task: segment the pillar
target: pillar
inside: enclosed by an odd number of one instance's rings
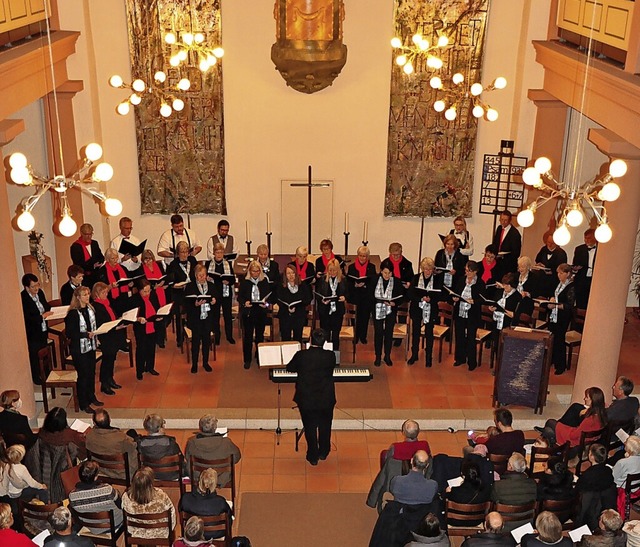
[[[628,293],[628,281],[631,272],[636,240],[636,231],[640,217],[640,150],[607,129],[590,129],[588,138],[602,153],[613,159],[625,159],[628,169],[626,175],[617,180],[622,193],[618,200],[606,205],[607,213],[614,237],[607,243],[598,245],[590,295],[572,396],[572,401],[582,401],[585,388],[596,386],[602,388],[608,401],[611,397],[610,386],[614,383],[617,373]]]

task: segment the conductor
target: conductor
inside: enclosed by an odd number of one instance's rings
[[[298,351],[287,365],[287,371],[297,373],[297,377],[294,401],[298,406],[303,424],[307,448],[306,460],[313,466],[317,465],[319,459],[325,461],[331,449],[331,428],[333,416],[333,409],[336,403],[333,370],[336,365],[336,359],[333,351],[322,349],[327,337],[323,329],[315,329],[311,335],[311,344],[309,349]]]

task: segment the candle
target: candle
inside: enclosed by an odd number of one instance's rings
[[[245,222],[246,234],[246,241],[250,241],[250,238],[249,225],[248,221]]]
[[[366,221],[364,221],[363,236],[363,242],[369,241],[367,240],[368,230],[368,222]]]
[[[349,213],[345,212],[345,227],[344,232],[347,233],[348,233],[349,229],[348,228],[348,214]]]
[[[270,217],[270,213],[267,212],[267,232],[271,233]]]

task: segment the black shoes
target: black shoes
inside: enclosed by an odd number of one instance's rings
[[[381,366],[381,360],[380,358],[376,358],[374,362],[374,366],[378,367]]]
[[[392,361],[389,357],[385,357],[384,360],[385,364],[390,367],[394,364],[393,363]]]
[[[101,392],[107,395],[115,395],[115,391],[114,391],[110,388],[112,387],[104,386],[101,388]]]
[[[159,376],[159,374],[155,369],[151,369],[153,370],[147,371],[147,372],[152,375],[155,376]]]
[[[544,430],[544,428],[539,426],[534,426],[534,430],[542,434]]]
[[[477,364],[469,364],[469,371],[472,371],[476,369],[477,368]]]
[[[318,464],[318,460],[311,460],[307,458],[307,461],[313,466],[317,466]]]
[[[227,337],[227,342],[230,344],[234,345],[236,342],[234,338],[232,337]]]
[[[462,361],[455,361],[453,364],[454,368],[455,367],[461,366],[466,364],[466,362]]]
[[[136,376],[137,380],[141,380],[143,379],[143,375],[141,374],[137,374]]]
[[[197,366],[192,366],[191,368],[191,372],[192,374],[196,374],[197,372]]]
[[[203,367],[203,369],[207,372],[211,372],[213,371],[212,367],[208,364],[204,364]]]
[[[431,368],[432,366],[432,362],[428,361],[427,361],[425,365],[427,369],[428,368]]]
[[[80,411],[83,412],[94,415],[93,414],[95,413],[94,409],[93,409],[89,406],[85,408],[80,408]]]
[[[402,339],[395,339],[393,342],[393,346],[396,347],[397,347],[401,346],[402,342]]]
[[[104,403],[96,399],[94,399],[90,404],[94,405],[99,407],[104,406]]]
[[[319,454],[318,458],[320,459],[318,460],[323,460],[323,461],[327,459],[329,453],[321,453],[323,454]]]
[[[122,387],[122,386],[118,384],[114,381],[112,380],[110,384],[110,387],[113,389],[121,389]]]
[[[417,362],[417,358],[414,356],[412,356],[407,362],[408,365],[412,365],[416,363]]]
[[[249,369],[251,366],[251,361],[247,361],[249,362],[244,362],[244,369]]]

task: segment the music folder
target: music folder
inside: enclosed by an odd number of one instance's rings
[[[330,296],[324,295],[315,291],[314,290],[314,294],[321,299],[325,301],[332,302],[338,302],[340,297],[341,296],[335,295],[337,296]]]
[[[210,300],[214,297],[213,296],[212,294],[193,294],[185,296],[185,298],[189,299],[200,300]]]
[[[449,292],[452,297],[456,297],[468,303],[468,301],[459,294],[455,292],[449,288],[445,286],[444,288]]]
[[[260,368],[280,367],[286,366],[297,352],[301,349],[301,343],[294,341],[286,342],[267,342],[258,344],[258,350],[259,364]]]
[[[65,306],[52,306],[50,310],[53,314],[49,316],[45,319],[48,321],[56,320],[65,318],[68,312],[69,306],[67,305]]]
[[[484,304],[490,306],[494,307],[499,311],[503,313],[505,312],[505,310],[498,302],[488,299],[483,295],[481,293],[480,297],[484,300]]]
[[[138,256],[143,252],[146,246],[147,241],[146,239],[138,245],[133,245],[130,241],[123,238],[119,247],[118,252],[124,255]]]
[[[111,330],[118,325],[121,321],[121,319],[118,319],[104,323],[94,331],[94,335],[99,335],[108,333]]]
[[[173,303],[168,303],[157,310],[156,314],[148,318],[147,317],[147,321],[158,321],[166,318],[170,314],[172,307]]]
[[[239,253],[235,252],[234,253],[224,254],[223,258],[228,261],[232,261],[236,259]]]
[[[209,272],[209,275],[220,278],[223,281],[227,281],[234,284],[236,279],[234,274],[223,274],[218,272],[212,271],[214,272]]]
[[[141,274],[131,277],[122,278],[118,280],[117,279],[117,283],[118,287],[125,285],[128,285],[129,283],[141,278],[145,275]]]
[[[270,296],[271,296],[272,292],[269,292],[265,297],[260,300],[256,301],[251,301],[251,304],[254,305],[263,305],[267,304],[267,301]]]
[[[168,276],[164,275],[160,277],[155,279],[149,279],[149,281],[151,285],[154,289],[161,283],[166,280],[167,277]],[[166,282],[164,286],[168,286],[170,285]]]
[[[399,295],[391,298],[374,298],[379,302],[390,302],[401,299],[405,296],[403,295]]]
[[[288,307],[288,308],[291,313],[291,309],[300,304],[302,304],[302,300],[298,300],[291,302],[290,303],[280,299],[277,301]]]
[[[351,278],[356,283],[366,283],[369,279],[369,277],[367,276],[359,277],[352,275],[348,275],[348,278]]]
[[[441,293],[441,289],[428,289],[415,286],[413,289],[418,292],[418,293],[420,297],[427,296],[432,297],[430,296],[435,296]]]

